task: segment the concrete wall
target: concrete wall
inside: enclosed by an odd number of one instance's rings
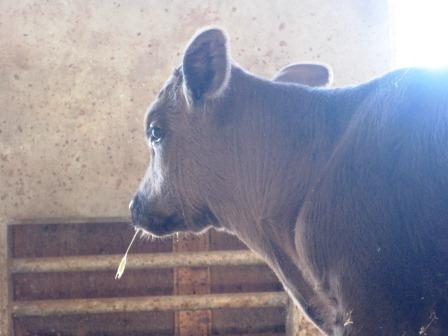
[[[175,65],[179,64],[184,46],[194,32],[203,25],[217,24],[226,28],[230,36],[233,58],[246,68],[258,74],[269,77],[283,65],[296,61],[317,61],[332,64],[335,75],[335,85],[339,86],[363,81],[388,69],[390,58],[387,6],[387,0],[350,0],[204,1],[156,0],[112,1],[58,1],[0,1],[0,256],[0,285],[5,283],[5,224],[12,219],[43,217],[126,216],[128,202],[147,165],[147,152],[142,130],[142,122],[145,109]],[[0,294],[1,308],[5,308],[4,289]]]

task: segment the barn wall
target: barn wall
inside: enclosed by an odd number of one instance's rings
[[[147,156],[142,129],[142,121],[145,109],[180,58],[184,46],[196,29],[204,25],[217,24],[226,28],[230,36],[233,58],[246,68],[260,75],[269,77],[283,65],[299,60],[325,62],[333,66],[337,86],[357,83],[387,70],[390,62],[390,52],[386,0],[349,0],[209,1],[157,1],[153,0],[115,1],[40,1],[0,1],[0,267],[0,316],[4,316],[6,287],[5,262],[6,240],[4,224],[14,218],[63,217],[126,216],[128,202],[145,169]]]

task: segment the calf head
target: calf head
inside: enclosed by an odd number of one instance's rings
[[[267,151],[263,147],[264,139],[269,138],[269,134],[265,134],[248,111],[258,110],[247,97],[255,92],[240,79],[248,74],[231,63],[226,35],[220,29],[209,29],[196,34],[186,48],[181,66],[176,69],[148,110],[145,120],[145,130],[150,152],[150,163],[144,178],[130,205],[134,225],[156,236],[162,236],[181,231],[199,232],[211,227],[232,231],[230,222],[242,208],[249,211],[256,206],[262,212],[264,201],[259,201],[260,194],[266,196],[266,190],[257,190],[258,179],[266,180],[266,176],[260,176],[273,169],[262,170],[264,163],[251,161],[253,151],[249,148],[260,148],[256,151]],[[308,77],[297,71],[297,66],[284,69],[275,80],[306,83]],[[304,70],[308,65],[298,66]],[[286,76],[293,69],[293,73]]]
[[[217,29],[211,29],[194,37],[185,52],[182,65],[176,69],[148,110],[145,120],[145,130],[150,152],[150,164],[139,189],[130,205],[134,225],[158,236],[166,235],[178,231],[200,231],[211,225],[219,225],[209,207],[208,195],[219,183],[219,172],[215,169],[218,164],[215,160],[220,147],[210,123],[212,111],[208,111],[204,108],[219,97],[228,84],[231,66],[227,46],[227,40],[223,32]]]

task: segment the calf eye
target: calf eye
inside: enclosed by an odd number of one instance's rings
[[[164,134],[163,130],[159,127],[155,126],[151,126],[149,130],[149,137],[151,142],[154,143],[159,143],[162,141]]]

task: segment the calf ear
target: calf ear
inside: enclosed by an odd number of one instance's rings
[[[215,28],[204,30],[195,35],[187,47],[184,56],[182,65],[185,89],[189,100],[196,102],[202,99],[207,99],[214,98],[220,95],[225,88],[229,80],[230,74],[230,64],[229,53],[227,45],[227,38],[225,34],[222,30]]]
[[[300,63],[296,64],[292,64],[287,66],[282,69],[273,77],[273,81],[300,84],[315,87],[327,86],[331,84],[332,80],[332,73],[331,69],[326,66],[318,64],[311,64]]]

